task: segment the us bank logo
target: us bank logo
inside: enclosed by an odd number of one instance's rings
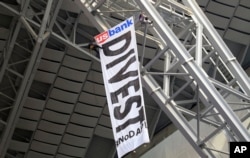
[[[250,158],[250,142],[230,142],[230,158]]]
[[[94,37],[97,43],[97,44],[101,44],[103,43],[109,38],[122,31],[130,27],[131,26],[133,26],[133,22],[132,19],[128,19],[119,25],[104,32]]]

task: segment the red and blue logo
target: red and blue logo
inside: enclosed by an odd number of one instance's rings
[[[128,28],[132,25],[133,25],[133,22],[131,17],[130,19],[128,19],[122,23],[102,33],[94,37],[97,43],[97,44],[101,44],[105,42],[108,38],[113,36],[118,33],[123,31],[124,30]]]

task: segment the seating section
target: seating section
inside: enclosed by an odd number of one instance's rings
[[[206,7],[209,1],[210,0],[198,0],[196,1],[200,6],[202,8]]]
[[[27,157],[32,158],[54,158],[54,156],[40,153],[41,152],[30,151],[27,153]]]
[[[232,17],[234,13],[235,8],[231,6],[226,5],[221,3],[219,3],[215,1],[210,1],[206,9],[208,13],[209,12],[212,13],[216,15],[228,18]]]
[[[240,5],[250,8],[250,1],[246,0],[241,0],[240,3]]]
[[[70,115],[72,113],[74,106],[73,104],[61,102],[53,99],[48,99],[46,106],[46,108],[51,110],[53,111],[57,111],[57,112],[66,114]]]
[[[114,139],[113,136],[112,128],[110,119],[109,115],[104,114],[102,115],[101,115],[97,126],[95,132],[96,135],[102,137],[110,139]]]
[[[28,148],[29,148],[29,143],[25,142],[18,141],[14,140],[11,140],[10,145],[10,150],[14,150],[20,152],[27,152]]]
[[[59,145],[61,141],[61,136],[55,133],[43,131],[44,130],[37,130],[34,136],[34,139],[41,142],[45,142],[52,145]]]
[[[223,30],[223,31],[227,29],[229,22],[230,24],[230,19],[225,17],[216,15],[212,13],[206,13],[206,15],[210,20],[216,28]]]
[[[43,82],[52,84],[54,82],[56,75],[57,72],[59,68],[61,62],[64,55],[64,52],[48,48],[45,48],[38,70],[35,77],[35,80]]]
[[[26,129],[33,132],[31,144],[27,143],[18,150],[27,151],[27,158],[41,157],[46,158],[56,157],[57,158],[82,158],[86,153],[86,149],[89,145],[92,138],[96,135],[110,139],[113,139],[111,128],[111,124],[109,119],[109,115],[106,103],[106,98],[101,71],[100,63],[91,61],[86,55],[77,53],[69,48],[66,53],[59,51],[46,48],[34,79],[40,83],[45,83],[50,86],[49,88],[48,97],[44,100],[30,97],[27,100],[23,110],[18,124],[18,128]],[[14,147],[17,148],[20,146],[20,142],[12,141]]]
[[[23,109],[18,122],[17,127],[18,128],[25,130],[31,131],[35,131],[37,124],[41,116],[42,111],[45,105],[45,101],[41,100],[40,100],[33,98],[28,97],[25,102],[24,105]]]
[[[220,35],[224,38],[228,40],[236,42],[241,44],[248,45],[250,39],[249,35],[250,31],[250,21],[249,23],[250,17],[245,13],[249,12],[250,2],[247,0],[240,0],[242,1],[234,0],[226,0],[228,1],[220,0],[212,1],[204,0],[206,1],[200,0],[197,1],[197,2],[205,12],[208,18],[213,24],[217,30]]]

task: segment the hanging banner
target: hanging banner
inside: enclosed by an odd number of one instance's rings
[[[110,29],[96,36],[95,37],[96,42],[100,47],[99,51],[105,87],[108,103],[113,132],[117,150],[118,156],[121,157],[141,145],[149,142],[149,139],[147,126],[141,82],[140,77],[136,38],[135,33],[133,16],[125,21]]]

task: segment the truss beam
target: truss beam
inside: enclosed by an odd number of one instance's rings
[[[214,31],[208,31],[204,24],[198,20],[197,15],[194,16],[192,8],[172,0],[164,1],[159,1],[155,4],[148,1],[141,0],[136,2],[141,10],[145,12],[154,22],[153,27],[150,27],[149,30],[158,42],[161,51],[156,54],[145,66],[142,70],[143,76],[146,81],[144,85],[151,94],[156,96],[152,97],[156,100],[163,97],[166,102],[157,102],[163,109],[170,104],[174,109],[168,109],[163,110],[171,119],[187,139],[201,157],[206,156],[214,157],[213,151],[217,151],[206,146],[207,141],[223,130],[225,130],[232,140],[249,141],[250,137],[248,132],[225,99],[225,95],[222,95],[215,87],[215,83],[208,79],[210,69],[206,67],[207,63],[214,66],[214,75],[209,75],[218,80],[219,74],[228,85],[218,84],[227,92],[239,96],[245,96],[249,102],[248,94],[238,93],[234,90],[227,89],[235,83],[239,83],[240,87],[249,83],[248,79],[239,80],[234,76],[240,76],[245,78],[242,71],[237,75],[234,71],[230,72],[228,65],[229,59],[221,56],[225,56],[218,53],[218,47],[214,47],[214,37],[208,39],[206,34]],[[205,107],[199,108],[197,113],[182,109],[176,103],[180,100],[174,101],[181,92],[174,93],[173,86],[173,81],[168,82],[168,76],[172,76],[175,78],[180,78],[177,76],[182,76],[188,86],[192,88],[198,98],[195,102],[198,107],[201,100]],[[216,129],[204,139],[200,137],[199,129],[196,130],[197,134],[190,128],[182,124],[189,123],[180,113],[185,113],[197,119],[198,122],[202,121],[214,125]],[[101,14],[97,16],[93,14],[92,7],[89,8],[88,18],[97,20],[92,23],[97,27],[100,32],[106,29],[109,26],[104,24]],[[154,72],[148,71],[164,54],[171,56],[165,58],[165,68],[162,68],[163,72]],[[163,76],[164,84],[163,88],[155,85],[154,77],[150,75],[157,76],[159,80]],[[158,13],[159,8],[163,10],[174,18],[169,20]],[[175,26],[182,30],[177,36],[172,30]],[[116,13],[117,9],[113,8],[105,8],[110,9],[109,13]],[[201,144],[196,143],[196,140],[203,143]],[[170,20],[168,24],[163,21]],[[168,84],[172,89],[167,89]],[[215,119],[207,119],[212,116]],[[239,65],[234,69],[239,69]],[[159,90],[162,94],[157,94]],[[172,63],[167,64],[170,60]],[[87,2],[82,4],[85,6]],[[125,18],[126,16],[119,14]],[[112,17],[108,20],[112,21]],[[175,22],[173,19],[177,19]],[[192,82],[190,86],[189,82]],[[248,90],[244,90],[246,93]],[[233,60],[234,58],[229,58]]]
[[[233,112],[230,107],[228,107],[226,102],[225,101],[207,78],[203,71],[195,64],[193,57],[189,55],[186,50],[180,42],[172,32],[156,10],[150,2],[146,1],[138,1],[138,5],[146,11],[151,16],[154,21],[155,26],[167,43],[171,49],[175,52],[183,66],[184,66],[197,83],[201,89],[215,106],[219,111],[225,120],[233,130],[241,141],[249,141],[250,137],[248,131],[244,128],[239,120]]]
[[[161,88],[159,86],[150,75],[143,75],[142,78],[142,82],[145,87],[150,95],[153,97],[160,107],[167,115],[175,125],[182,133],[188,141],[194,148],[198,154],[202,157],[207,157],[208,152],[202,149],[203,148],[198,147],[198,145],[196,142],[196,135],[192,128],[189,125],[189,124],[185,118],[181,115],[180,114],[176,108],[176,104],[172,101],[170,102],[167,100],[168,98]]]
[[[192,46],[188,51],[180,42],[179,38],[175,38],[177,37],[161,17],[150,2],[146,1],[140,1],[136,3],[139,4],[140,8],[145,11],[151,17],[154,22],[154,26],[163,40],[166,41],[168,48],[173,51],[179,60],[182,68],[178,68],[181,70],[188,73],[190,77],[185,77],[188,83],[191,77],[195,81],[193,86],[198,86],[199,92],[204,95],[200,95],[200,96],[204,104],[212,104],[212,108],[207,109],[207,112],[213,110],[218,110],[219,113],[215,114],[221,118],[221,123],[225,125],[219,127],[208,137],[203,140],[201,138],[201,142],[206,143],[207,140],[210,139],[218,133],[224,128],[233,139],[235,133],[237,137],[236,139],[242,141],[249,141],[249,134],[247,130],[240,121],[239,119],[223,97],[214,87],[214,83],[207,79],[205,72],[202,68],[203,61],[202,59],[202,55],[205,50],[204,48],[208,47],[212,48],[214,43],[214,37],[210,38],[207,42],[206,35],[206,27],[203,28],[204,24],[200,23],[195,20],[194,21],[196,24],[196,33],[194,33],[193,36],[196,34],[196,45]],[[236,82],[240,84],[240,88],[243,84],[247,90],[244,90],[245,94],[238,93],[234,90],[227,89],[230,87],[222,84],[218,84],[231,94],[243,97],[244,95],[248,102],[249,98],[247,95],[249,80],[245,75],[245,73],[238,64],[237,66],[233,64],[236,67],[233,69],[241,69],[237,75],[234,71],[228,73],[234,77],[235,75]],[[230,60],[224,58],[220,56],[217,56],[218,61],[225,63],[223,69],[231,70],[227,67],[229,61],[237,62],[234,60]],[[227,82],[232,82],[232,80],[223,74],[224,72],[221,67],[216,65],[219,63],[215,63],[217,69]],[[178,127],[190,143],[192,145],[192,141],[188,139],[189,135],[182,129]],[[196,55],[195,60],[191,54],[195,49]],[[207,46],[203,45],[203,37],[208,44]],[[201,147],[198,143],[197,146],[193,145],[195,149]],[[199,141],[199,129],[196,134]],[[195,19],[198,15],[195,16],[191,13],[190,15]],[[244,79],[237,80],[239,76]],[[234,133],[229,133],[231,129]],[[208,31],[209,34],[214,32]],[[199,14],[203,14],[200,11]],[[198,117],[197,121],[200,121]],[[209,152],[211,154],[213,150]],[[219,52],[222,54],[224,52]],[[196,114],[199,115],[199,112]],[[233,57],[230,59],[234,59]]]
[[[195,1],[196,0],[184,0],[184,4],[192,9],[192,13],[194,14],[190,15],[195,18],[193,19],[197,19],[197,23],[201,24],[204,28],[205,33],[208,39],[210,39],[210,41],[213,46],[217,51],[223,60],[237,80],[239,81],[241,85],[240,86],[243,91],[248,95],[250,95],[249,79],[247,75],[241,67],[239,63],[233,55],[220,36],[213,26],[209,21]]]
[[[1,76],[1,82],[4,76],[5,71],[11,70],[7,68],[9,63],[9,59],[11,59],[13,52],[13,47],[16,41],[17,36],[20,34],[21,21],[25,25],[26,29],[31,33],[32,38],[35,42],[33,46],[31,55],[30,56],[29,61],[25,68],[25,71],[22,71],[23,74],[19,74],[23,77],[20,77],[20,86],[15,96],[13,96],[14,102],[11,110],[8,115],[7,123],[3,131],[1,136],[0,147],[0,153],[1,153],[0,157],[5,157],[11,139],[18,120],[26,97],[28,93],[34,76],[34,72],[36,71],[44,49],[47,43],[49,34],[50,33],[46,32],[51,30],[56,18],[59,8],[52,10],[54,6],[52,5],[53,1],[49,0],[46,6],[39,30],[37,33],[35,31],[24,17],[24,16],[27,11],[28,7],[31,3],[29,0],[26,0],[23,9],[20,14],[20,19],[15,31],[14,35],[13,35],[11,44],[12,46],[9,52],[8,57],[8,61],[6,58],[6,64],[2,67]],[[21,73],[15,70],[16,69],[11,69],[12,72],[15,72],[15,74]],[[50,16],[52,11],[54,14],[51,18]],[[24,49],[30,49],[29,47]]]

